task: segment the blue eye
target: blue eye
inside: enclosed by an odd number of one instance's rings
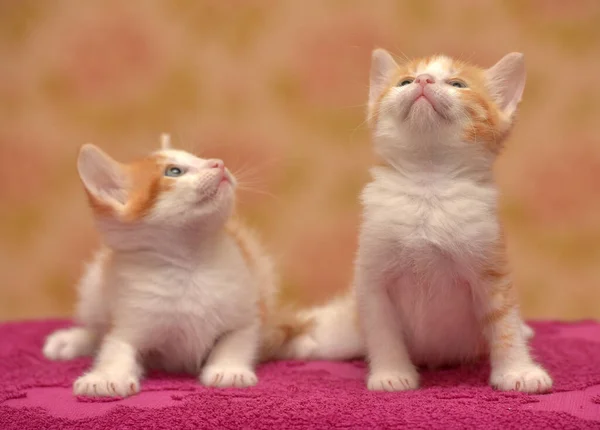
[[[400,82],[399,82],[398,86],[403,86],[411,84],[414,80],[415,79],[410,78],[406,78],[408,79],[405,79]]]
[[[167,167],[164,174],[169,177],[178,177],[184,174],[184,170],[183,169],[176,166],[170,166],[168,167]]]
[[[458,80],[453,80],[448,82],[451,85],[457,88],[467,88],[467,86],[465,82]]]

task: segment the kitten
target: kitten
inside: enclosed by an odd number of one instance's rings
[[[120,164],[90,143],[80,149],[77,165],[98,228],[105,244],[98,252],[79,283],[79,300],[76,313],[77,327],[56,331],[47,338],[43,351],[46,357],[53,360],[66,360],[97,353],[93,368],[74,382],[74,394],[97,396],[127,396],[138,392],[144,367],[197,374],[204,385],[222,387],[245,387],[257,384],[257,377],[253,369],[261,344],[269,341],[265,322],[272,308],[276,286],[272,263],[251,232],[232,219],[236,180],[221,160],[199,158],[187,152],[171,149],[168,136],[163,134],[162,149],[129,164]]]
[[[369,116],[375,150],[381,162],[371,170],[373,179],[362,191],[363,216],[352,291],[324,306],[305,311],[299,316],[307,322],[312,321],[312,329],[288,343],[279,353],[281,358],[348,359],[367,355],[370,366],[368,389],[393,391],[417,388],[420,380],[415,364],[433,367],[470,361],[489,353],[491,364],[491,385],[499,389],[536,393],[550,391],[552,379],[530,356],[526,340],[534,333],[521,320],[507,261],[503,233],[497,217],[498,191],[493,178],[492,167],[512,127],[525,85],[524,55],[512,52],[486,70],[439,55],[398,65],[387,51],[379,49],[373,52],[370,76]]]

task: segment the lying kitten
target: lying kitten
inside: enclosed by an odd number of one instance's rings
[[[93,369],[74,382],[74,394],[79,395],[106,396],[126,396],[139,392],[144,366],[199,374],[202,384],[220,387],[243,387],[255,385],[258,380],[253,368],[261,343],[267,342],[264,323],[272,307],[275,289],[275,281],[271,261],[250,232],[231,219],[234,203],[236,180],[221,160],[199,158],[189,153],[170,148],[168,136],[164,135],[162,150],[129,164],[120,164],[91,144],[82,146],[77,164],[97,225],[105,244],[96,255],[80,282],[77,312],[78,327],[59,330],[48,337],[42,352],[51,360],[66,360],[95,353],[99,345]]]
[[[281,357],[329,359],[347,359],[367,355],[370,365],[368,389],[393,391],[418,388],[419,377],[415,364],[432,367],[469,361],[489,353],[492,369],[490,383],[498,389],[536,393],[551,390],[552,381],[547,372],[530,357],[526,339],[532,335],[531,329],[522,323],[508,266],[502,230],[497,217],[497,189],[491,169],[512,127],[525,84],[525,68],[522,54],[510,53],[487,71],[440,55],[399,65],[385,50],[374,50],[370,75],[369,116],[375,149],[382,163],[372,169],[373,180],[362,191],[363,217],[352,292],[322,307],[306,311],[300,316],[313,324],[312,329],[291,341],[280,353]]]

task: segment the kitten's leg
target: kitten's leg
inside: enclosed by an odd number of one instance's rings
[[[259,336],[259,324],[253,324],[245,328],[232,331],[224,335],[217,341],[210,354],[202,371],[201,377],[201,381],[205,386],[224,387],[246,387],[256,385],[258,379],[253,369],[254,364],[257,356],[260,339]]]
[[[46,338],[45,344],[43,349],[43,353],[48,359],[55,360],[68,360],[83,356],[92,355],[96,349],[99,336],[96,331],[82,327],[74,327],[72,328],[57,330]]]
[[[85,268],[84,273],[78,284],[78,292],[79,298],[76,311],[76,319],[79,327],[58,330],[47,337],[43,349],[44,356],[52,360],[69,360],[77,357],[91,355],[96,351],[101,337],[109,323],[108,291],[104,284],[104,276],[105,265],[111,253],[106,249],[100,249],[95,255],[90,264]]]
[[[370,368],[370,372],[367,383],[368,389],[382,391],[398,391],[418,388],[419,382],[419,375],[411,361],[404,342],[401,324],[396,307],[387,293],[385,282],[380,275],[368,276],[364,268],[358,268],[356,273],[355,282],[359,311],[359,315],[363,329]]]
[[[528,347],[522,320],[519,313],[512,285],[507,276],[502,276],[495,280],[489,292],[484,314],[483,321],[490,348],[491,375],[490,382],[493,387],[504,391],[513,390],[531,393],[541,393],[550,391],[552,387],[552,379],[544,369],[532,359]]]
[[[109,397],[114,396],[125,397],[139,392],[142,369],[138,359],[137,352],[132,344],[110,333],[104,339],[92,370],[78,378],[74,384],[74,394],[79,395]]]

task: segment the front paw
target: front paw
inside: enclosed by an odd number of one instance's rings
[[[119,375],[92,371],[92,372],[85,374],[76,380],[74,384],[73,389],[75,395],[98,397],[127,397],[140,392],[139,380],[133,375]]]
[[[241,367],[213,366],[208,366],[204,368],[200,379],[203,385],[213,387],[218,387],[222,388],[231,387],[242,388],[257,385],[258,379],[253,370],[249,368]]]
[[[495,388],[502,391],[518,391],[528,393],[545,393],[551,391],[552,385],[552,380],[548,373],[539,365],[533,363],[523,366],[515,366],[496,370],[492,370],[490,384]]]
[[[419,377],[418,372],[414,369],[402,370],[382,371],[378,371],[372,372],[368,378],[367,385],[367,389],[374,391],[401,391],[417,389],[419,386]]]
[[[47,337],[43,349],[43,353],[45,357],[51,360],[70,360],[83,355],[90,353],[90,335],[85,329],[79,328],[71,328],[58,330]]]

